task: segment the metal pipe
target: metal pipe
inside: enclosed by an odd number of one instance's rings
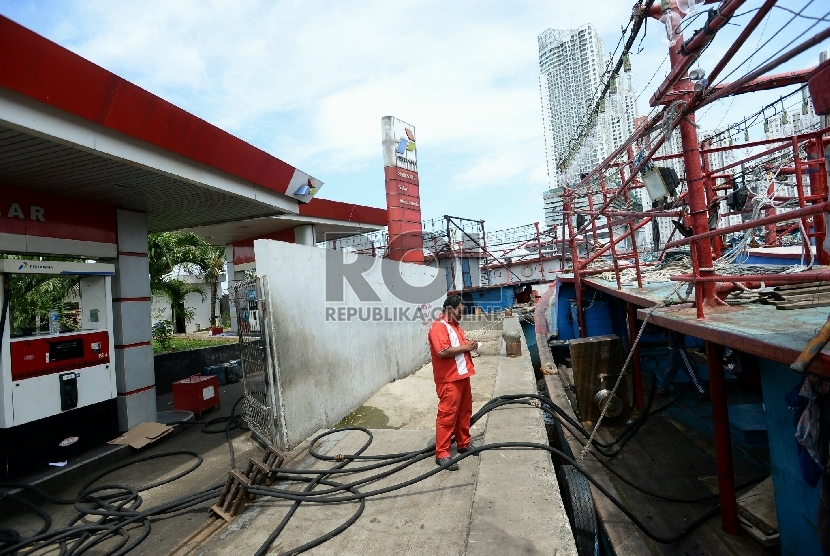
[[[593,194],[592,189],[589,182],[588,191],[588,200],[590,213],[593,214],[594,212]],[[594,220],[592,223],[592,230],[593,238],[595,245],[598,241],[596,221]]]
[[[744,4],[744,0],[726,0],[719,7],[715,15],[704,24],[702,32],[695,33],[690,39],[681,45],[681,50],[684,54],[683,59],[678,59],[678,63],[673,63],[671,71],[649,100],[650,106],[656,106],[671,89],[677,83],[682,80],[688,70],[698,58],[697,52],[711,42],[718,30],[727,24],[730,18],[740,6]]]
[[[632,377],[635,405],[638,410],[642,411],[644,406],[643,393],[642,374],[639,349],[639,345],[633,345],[638,334],[637,317],[637,309],[632,302],[626,302],[627,312],[627,318],[629,341],[633,349],[633,353],[631,357],[632,371]]]
[[[795,137],[792,142],[795,172],[796,190],[799,202],[799,205],[802,209],[805,205],[805,198],[803,186],[802,164],[800,159],[799,148],[799,143]],[[809,237],[810,231],[810,226],[808,218],[802,216],[801,220],[804,238],[803,238],[809,259],[809,264],[812,264],[813,258]]]
[[[782,137],[780,138],[775,138],[742,143],[738,145],[715,147],[700,150],[703,153],[708,154],[732,150],[742,149],[752,147],[778,143],[784,143],[790,139],[789,137]],[[800,142],[820,137],[829,132],[830,132],[830,126],[816,131],[803,134],[795,135]],[[781,146],[787,148],[787,144]]]
[[[825,250],[823,245],[826,237],[826,228],[824,215],[816,214],[812,217],[815,236],[816,257],[820,265],[826,265],[830,264],[830,254]],[[813,171],[809,172],[810,193],[810,198],[818,197],[821,200],[827,200],[827,173],[826,168],[818,168],[817,171]],[[805,147],[809,161],[806,162],[819,162],[825,165],[824,148],[824,142],[823,137],[819,136],[814,140],[808,141]]]
[[[765,245],[775,245],[777,241],[776,225],[773,223],[765,225],[766,233]],[[778,213],[774,206],[770,206],[765,209],[765,214],[769,217],[775,216]],[[770,180],[767,191],[767,196],[773,196],[775,192],[774,180]]]
[[[634,218],[643,218],[647,217],[658,218],[667,218],[684,216],[682,211],[672,211],[668,210],[666,211],[650,211],[642,212],[620,211],[610,211],[603,213],[607,216],[614,216]]]
[[[586,265],[592,262],[602,255],[610,249],[610,243],[604,246],[592,254],[583,261],[583,264]],[[651,221],[651,218],[645,218],[644,220],[637,224],[633,227],[633,232],[639,229]],[[616,241],[621,241],[628,237],[631,231],[629,231],[620,236]]]
[[[539,222],[533,222],[536,230],[536,236],[538,245],[539,253],[540,275],[543,282],[546,280],[546,274],[544,266],[544,260],[542,254],[541,238],[540,235]]]
[[[764,226],[770,223],[776,223],[799,218],[804,216],[821,213],[830,209],[830,202],[826,202],[809,206],[802,209],[794,209],[788,212],[741,223],[679,239],[666,244],[666,248],[671,248],[689,244],[695,241],[712,237],[719,235],[733,233],[756,227]]]
[[[821,271],[815,272],[805,271],[805,272],[785,274],[763,274],[741,275],[716,275],[704,277],[695,277],[689,274],[675,275],[670,277],[670,281],[693,282],[715,282],[730,283],[763,282],[766,284],[790,284],[809,283],[817,281],[830,281],[830,271]]]
[[[575,295],[577,308],[577,319],[581,338],[586,337],[587,332],[584,315],[582,299],[582,288],[580,272],[580,264],[577,246],[575,236],[573,232],[573,224],[569,216],[567,223],[569,231],[571,252],[571,257],[574,274]],[[566,206],[571,209],[569,201]]]
[[[708,231],[708,210],[706,202],[706,193],[702,175],[701,160],[697,132],[694,122],[694,115],[690,114],[687,118],[683,118],[680,123],[681,140],[684,152],[684,163],[686,171],[688,190],[688,201],[692,228],[698,235],[704,231]],[[694,245],[692,261],[695,274],[709,275],[713,271],[704,269],[710,269],[713,265],[712,253],[709,240],[698,237],[694,240]],[[714,305],[716,296],[714,286],[705,283],[702,289],[702,303]]]
[[[711,166],[710,155],[706,154],[702,154],[702,168],[707,207],[711,209],[712,205],[716,203],[717,198],[714,189],[714,179],[711,175]],[[719,235],[712,238],[712,255],[715,259],[719,258],[723,249],[723,245],[722,236]],[[705,139],[699,147],[703,148],[711,143],[710,139]],[[719,206],[715,206],[715,211],[719,214]],[[717,221],[715,227],[717,229]]]
[[[761,158],[771,154],[791,148],[791,145],[783,144],[776,147],[771,148],[759,153],[757,153],[739,161],[728,164],[725,166],[711,171],[714,173],[722,172],[729,169],[742,165],[753,160]]]
[[[706,353],[710,382],[710,389],[715,446],[717,464],[719,493],[722,521],[722,530],[731,535],[737,535],[739,531],[731,439],[722,355],[722,346],[706,340]]]
[[[766,0],[753,17],[746,25],[740,34],[709,74],[709,82],[713,83],[728,63],[734,56],[749,36],[757,27],[766,15],[771,11],[777,0]]]
[[[635,265],[638,288],[639,290],[643,288],[642,276],[640,264],[640,258],[636,238],[636,234],[633,229],[631,221],[629,221],[629,230],[632,243],[633,257]]]
[[[695,107],[701,108],[723,97],[730,95],[736,91],[742,86],[793,58],[830,37],[830,27],[829,27],[768,63],[743,77],[730,85],[707,96]]]

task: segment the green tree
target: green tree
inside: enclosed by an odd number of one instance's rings
[[[191,293],[199,293],[204,300],[205,293],[200,287],[186,282],[178,278],[173,274],[175,270],[180,269],[190,272],[204,256],[204,249],[206,244],[202,238],[192,233],[170,232],[155,233],[148,236],[148,257],[150,276],[150,285],[151,293],[165,297],[171,304],[171,320],[178,330],[183,328],[185,323],[192,318],[192,311],[188,312],[185,306],[185,297]]]
[[[185,306],[185,298],[190,293],[199,293],[204,300],[206,294],[201,287],[186,282],[178,278],[173,274],[175,270],[180,269],[192,274],[201,276],[211,288],[211,323],[216,323],[215,308],[219,279],[224,269],[224,248],[209,245],[198,235],[188,232],[162,232],[148,236],[148,257],[150,269],[150,284],[152,293],[167,298],[172,307],[172,321],[182,328],[184,323],[192,319],[192,310],[188,311]]]
[[[210,320],[211,326],[217,326],[218,317],[216,313],[216,308],[220,279],[225,270],[225,251],[224,247],[216,247],[208,245],[205,254],[205,258],[200,266],[202,270],[202,276],[205,282],[210,287],[210,299],[211,315]]]
[[[6,276],[8,280],[9,314],[12,333],[30,334],[39,331],[48,329],[48,314],[53,308],[59,310],[62,314],[71,308],[66,299],[73,290],[78,294],[79,276],[68,276],[41,274],[14,274]],[[36,260],[44,260],[44,257],[27,257],[12,255],[0,255],[1,259],[14,259],[31,261]],[[48,260],[76,261],[79,259],[70,259],[59,257],[52,257]],[[62,317],[62,324],[66,327],[70,327],[70,322]]]

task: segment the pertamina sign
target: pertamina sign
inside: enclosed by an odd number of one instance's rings
[[[416,135],[414,126],[393,117],[383,117],[382,122],[384,166],[389,234],[389,257],[394,260],[423,264],[423,244],[418,172]]]

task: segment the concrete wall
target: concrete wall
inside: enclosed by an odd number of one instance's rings
[[[287,441],[290,446],[295,446],[320,428],[331,427],[359,406],[385,384],[414,372],[429,359],[427,333],[433,309],[439,310],[446,293],[446,281],[443,271],[434,268],[269,240],[258,240],[254,243],[258,276],[267,276],[270,286],[271,325],[274,329]],[[339,261],[359,265],[368,284],[378,297],[379,301],[362,301],[336,270]],[[408,284],[424,287],[417,299],[400,300],[405,289],[401,275]],[[360,311],[347,322],[336,321],[350,309]],[[400,269],[398,280],[383,278],[385,269],[387,276],[395,273]],[[408,311],[406,320],[392,318],[403,311]],[[342,292],[342,300],[334,301],[332,291]],[[415,309],[423,307],[423,320]],[[359,317],[381,318],[373,322]]]

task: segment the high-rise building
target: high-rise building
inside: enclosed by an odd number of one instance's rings
[[[603,42],[592,25],[588,24],[573,30],[548,29],[539,35],[540,92],[549,185],[549,190],[544,193],[546,224],[561,225],[561,187],[574,185],[580,181],[580,176],[594,168],[632,133],[637,110],[628,69],[612,81],[590,132],[580,142],[581,146],[565,168],[560,168],[559,163],[566,156],[593,109],[608,78],[605,74],[610,57],[606,55]]]

